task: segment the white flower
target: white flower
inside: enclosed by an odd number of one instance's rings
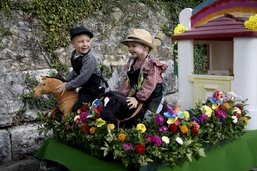
[[[75,121],[78,119],[80,119],[80,115],[76,115],[74,118],[74,122]]]
[[[169,144],[170,143],[170,139],[166,136],[162,136],[162,140],[165,144]]]
[[[233,110],[233,113],[241,114],[241,110],[237,107],[236,106]]]
[[[234,120],[232,121],[235,125],[238,121],[238,118],[235,116],[230,117]]]
[[[178,137],[175,139],[178,144],[183,145],[183,140],[179,137]]]

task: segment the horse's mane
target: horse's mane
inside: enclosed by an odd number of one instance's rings
[[[59,80],[63,82],[67,82],[66,81],[60,74],[55,75],[57,76],[46,76],[46,78],[51,78]]]

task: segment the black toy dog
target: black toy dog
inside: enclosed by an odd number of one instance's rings
[[[102,100],[104,104],[103,108],[100,113],[100,117],[104,120],[112,122],[116,124],[116,126],[121,127],[131,127],[136,124],[140,121],[142,121],[144,117],[144,108],[142,104],[139,104],[137,108],[129,109],[129,107],[127,104],[127,97],[118,92],[114,91],[109,91],[111,92],[104,93],[102,96]]]

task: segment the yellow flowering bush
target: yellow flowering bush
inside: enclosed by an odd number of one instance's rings
[[[178,24],[175,28],[173,32],[174,35],[178,35],[183,33],[188,30],[184,25],[180,24]]]
[[[253,31],[257,31],[257,14],[253,16],[250,16],[248,20],[244,22],[244,24],[245,28],[246,28]]]

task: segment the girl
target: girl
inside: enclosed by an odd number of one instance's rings
[[[150,112],[157,112],[158,107],[161,103],[165,92],[165,87],[163,83],[162,84],[163,79],[162,74],[168,66],[163,64],[156,58],[149,54],[151,50],[155,49],[155,45],[153,44],[153,40],[151,34],[147,31],[143,29],[133,29],[130,33],[126,40],[122,41],[121,43],[127,46],[129,51],[131,55],[128,62],[125,66],[125,69],[127,73],[127,78],[125,82],[119,87],[118,91],[127,96],[128,96],[127,101],[128,105],[132,108],[136,108],[139,102],[144,104],[144,108],[147,115]]]

